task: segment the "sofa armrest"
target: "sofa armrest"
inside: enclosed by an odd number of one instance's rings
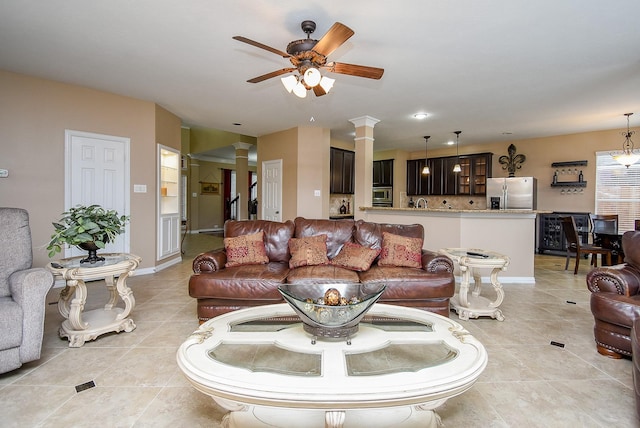
[[[586,279],[588,289],[592,292],[610,292],[628,296],[633,296],[638,294],[640,290],[640,270],[628,264],[622,264],[609,267],[602,267],[594,269],[587,273]]]
[[[453,261],[448,257],[444,255],[428,250],[422,249],[422,266],[424,270],[432,273],[443,272],[447,272],[452,273],[454,269]]]
[[[21,307],[23,315],[22,340],[22,344],[20,347],[20,361],[25,362],[32,361],[40,358],[41,349],[44,326],[46,299],[47,294],[54,284],[54,278],[51,272],[43,268],[32,268],[15,272],[9,276],[9,287],[12,299]]]
[[[193,272],[198,273],[214,272],[224,268],[227,260],[226,253],[223,247],[202,253],[195,257],[192,264]]]

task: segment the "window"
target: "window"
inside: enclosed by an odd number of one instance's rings
[[[596,214],[619,214],[619,233],[634,229],[634,221],[640,218],[640,164],[636,163],[628,168],[619,164],[614,160],[609,152],[596,152],[596,185],[595,208]]]

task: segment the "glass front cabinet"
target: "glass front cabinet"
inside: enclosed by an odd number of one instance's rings
[[[177,254],[180,250],[180,176],[181,172],[180,167],[180,152],[176,149],[158,144],[158,151],[158,204],[158,260]]]

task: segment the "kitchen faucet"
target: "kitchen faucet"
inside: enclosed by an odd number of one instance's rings
[[[424,203],[422,208],[426,209],[427,207],[427,202],[425,198],[419,198],[416,202],[415,206],[416,208],[420,208],[420,202],[422,201]]]

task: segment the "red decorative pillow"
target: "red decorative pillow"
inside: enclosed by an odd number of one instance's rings
[[[253,264],[265,264],[269,262],[266,252],[263,240],[263,230],[254,234],[227,238],[223,238],[227,260],[225,267],[229,267]]]
[[[289,267],[294,268],[304,266],[328,264],[326,240],[327,240],[327,234],[323,234],[309,237],[297,238],[291,238],[289,241],[289,247],[291,254],[291,258],[289,262]]]
[[[336,257],[335,257],[329,262],[333,265],[356,271],[364,271],[368,270],[374,260],[380,253],[382,249],[376,249],[370,248],[354,243],[346,242]]]
[[[422,264],[421,260],[423,240],[419,238],[412,238],[396,235],[386,232],[382,232],[382,248],[378,265],[381,266],[392,266],[422,268]]]

